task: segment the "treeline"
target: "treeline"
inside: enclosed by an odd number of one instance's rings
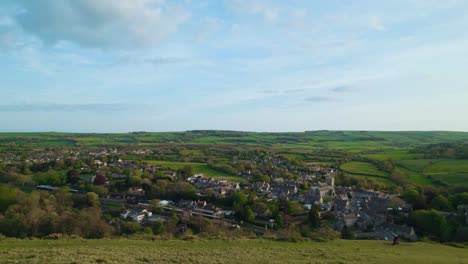
[[[51,234],[58,233],[69,235],[75,235],[86,238],[100,238],[108,236],[114,233],[114,228],[101,218],[102,214],[99,205],[99,199],[97,195],[93,193],[89,193],[83,196],[73,196],[66,192],[60,191],[52,193],[35,191],[29,194],[11,188],[0,186],[0,233],[7,236],[16,237],[43,237]]]
[[[430,186],[421,187],[408,189],[403,193],[402,198],[413,205],[414,211],[408,216],[407,223],[415,228],[419,235],[427,236],[435,240],[443,242],[451,241],[468,242],[468,228],[466,214],[468,211],[468,189],[463,192],[456,192],[461,190],[453,190],[445,188],[437,188]]]
[[[402,195],[402,198],[411,204],[415,210],[420,210],[433,209],[441,211],[452,212],[456,211],[459,206],[464,205],[468,205],[468,191],[465,187],[465,190],[458,190],[451,188],[438,188],[431,186],[418,187],[410,186],[404,186],[405,189]]]
[[[463,212],[460,212],[461,215],[445,215],[438,211],[433,209],[429,210],[418,210],[411,213],[408,217],[408,224],[414,227],[417,233],[422,236],[426,236],[433,240],[443,242],[449,242],[453,241],[458,242],[468,242],[468,226],[463,222],[465,221]]]
[[[412,153],[423,153],[425,158],[440,158],[463,159],[468,159],[468,144],[446,143],[442,143],[438,144],[432,144],[425,146],[419,147],[412,150]]]

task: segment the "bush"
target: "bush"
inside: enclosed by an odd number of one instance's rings
[[[278,238],[277,239],[278,241],[297,242],[306,240],[308,239],[304,239],[301,235],[299,231],[294,228],[289,228],[278,231],[277,234]]]
[[[312,240],[322,242],[334,240],[340,238],[340,233],[328,227],[324,227],[322,228],[318,228],[309,234],[309,238]]]
[[[44,237],[43,238],[43,239],[52,240],[56,240],[63,239],[65,236],[61,233],[53,233],[48,235]]]
[[[126,234],[133,234],[139,232],[141,229],[141,225],[139,223],[135,222],[125,222],[121,227],[122,232]]]
[[[153,230],[149,227],[145,227],[147,228],[144,228],[143,233],[146,234],[152,235],[153,234]]]

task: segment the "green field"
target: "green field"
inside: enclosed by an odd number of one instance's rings
[[[468,173],[457,173],[453,174],[439,174],[431,175],[432,178],[439,180],[449,185],[460,184],[464,185],[468,185]]]
[[[220,178],[235,182],[241,182],[245,180],[244,178],[236,175],[232,175],[227,173],[210,168],[206,163],[188,162],[181,162],[161,161],[147,160],[143,162],[147,162],[153,165],[157,165],[170,168],[175,170],[180,169],[187,165],[191,166],[194,173],[198,173],[202,174],[207,177]]]
[[[432,144],[444,142],[468,142],[468,133],[462,132],[404,132],[350,131],[314,131],[299,133],[263,133],[228,131],[189,131],[185,132],[162,132],[152,133],[148,132],[103,134],[87,133],[82,134],[74,133],[0,133],[0,146],[11,144],[31,147],[68,146],[66,145],[87,146],[134,145],[146,146],[164,144],[221,144],[262,146],[284,148],[291,148],[300,150],[325,149],[334,149],[352,152],[374,151],[385,152],[402,152],[408,148],[425,144]]]
[[[368,158],[381,161],[385,160],[392,159],[396,161],[403,160],[416,159],[421,158],[424,156],[422,154],[418,154],[402,152],[384,152],[386,153],[368,154],[364,154],[360,156]]]
[[[416,159],[412,160],[404,160],[398,161],[398,168],[400,172],[409,176],[413,183],[425,185],[430,184],[430,180],[423,175],[431,176],[431,178],[439,180],[449,185],[458,184],[468,185],[468,160],[459,160],[437,159]]]
[[[378,176],[373,176],[358,174],[347,174],[348,177],[354,178],[365,178],[375,180],[378,182],[388,185],[395,185],[395,184],[392,180]]]
[[[468,173],[468,160],[439,160],[435,162],[430,166],[426,168],[425,172],[429,174],[435,174],[456,173]]]
[[[426,176],[419,172],[418,172],[408,169],[405,167],[397,165],[396,170],[396,172],[407,176],[410,183],[421,185],[430,185],[434,183]]]
[[[379,241],[336,241],[319,243],[315,242],[278,242],[262,240],[229,240],[183,241],[179,240],[165,241],[119,240],[8,240],[0,241],[0,247],[1,263],[208,263],[351,263],[378,263],[382,264],[407,263],[452,263],[463,264],[468,263],[468,250],[464,248],[457,248],[438,244],[422,243],[403,243],[398,246],[391,246],[389,242]]]
[[[408,160],[398,161],[398,164],[407,169],[412,171],[421,173],[434,162],[438,162],[440,160],[434,159],[410,159]]]
[[[352,161],[354,162],[349,162],[341,165],[340,168],[344,171],[353,174],[360,174],[369,176],[373,176],[388,177],[388,173],[380,170],[374,165],[370,163],[362,162],[356,162]]]
[[[103,133],[105,134],[88,133],[0,133],[0,151],[16,151],[38,149],[48,147],[67,147],[74,146],[87,148],[121,146],[132,148],[156,148],[160,146],[182,146],[179,154],[170,154],[164,158],[171,160],[180,160],[180,156],[190,160],[203,160],[205,148],[255,149],[262,148],[273,151],[284,157],[296,159],[309,164],[317,163],[327,165],[335,163],[335,157],[342,155],[350,155],[352,160],[372,159],[376,162],[392,159],[397,163],[396,171],[407,176],[410,183],[422,185],[439,184],[443,182],[447,184],[468,184],[465,176],[468,171],[468,160],[424,159],[424,153],[415,153],[416,149],[432,144],[445,143],[468,144],[468,132],[448,132],[442,131],[424,132],[410,131],[390,132],[368,131],[315,131],[287,133],[264,133],[229,131],[198,130],[200,131],[171,132]],[[370,163],[352,161],[340,167],[354,177],[368,177],[379,178],[381,182],[388,182],[389,173],[381,171],[374,165]],[[232,181],[242,181],[235,175],[231,175],[209,168],[205,163],[192,163],[195,172],[205,174],[206,176],[227,178]],[[182,168],[186,163],[176,162],[166,163],[167,166],[174,169]],[[128,154],[128,159],[153,159],[132,154]]]

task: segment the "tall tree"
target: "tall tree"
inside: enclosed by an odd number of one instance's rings
[[[308,214],[308,221],[309,225],[313,228],[316,228],[320,226],[320,214],[317,205],[313,205],[309,211]]]

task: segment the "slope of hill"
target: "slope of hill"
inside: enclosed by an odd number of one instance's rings
[[[104,240],[5,240],[0,242],[1,263],[382,263],[439,263],[468,263],[468,250],[464,248],[457,248],[436,244],[422,243],[402,244],[398,246],[391,246],[390,242],[376,241],[346,241],[342,240],[322,243],[312,242],[277,242],[261,240],[234,240],[220,241],[216,240],[202,241],[183,241],[179,240],[167,241]]]

